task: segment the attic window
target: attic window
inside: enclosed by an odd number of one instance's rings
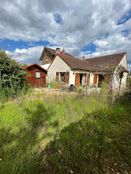
[[[36,72],[35,75],[36,78],[40,78],[40,72]]]

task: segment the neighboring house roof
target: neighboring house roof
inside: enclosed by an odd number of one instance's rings
[[[29,70],[33,68],[31,67],[36,67],[42,71],[46,73],[47,73],[47,70],[46,70],[39,65],[37,64],[30,64],[32,65],[24,66],[23,69]]]
[[[124,51],[123,53],[119,53],[115,54],[102,56],[88,59],[83,60],[79,59],[76,58],[69,54],[59,53],[58,56],[73,70],[78,70],[93,71],[104,72],[102,71],[106,72],[110,72],[111,70],[111,68],[116,68],[119,64],[123,57],[126,53]]]
[[[49,57],[51,60],[52,62],[55,58],[56,54],[56,50],[51,48],[44,47],[44,48],[41,55],[39,60],[42,60],[45,54],[46,53]],[[65,52],[64,52],[64,54],[69,54]],[[62,53],[64,51],[63,49]]]
[[[90,70],[95,71],[110,71],[111,68],[116,68],[119,64],[123,57],[126,53],[127,52],[122,52],[124,53],[118,53],[109,55],[101,56],[93,58],[87,59],[84,61],[88,62],[90,69]]]
[[[52,61],[54,60],[56,54],[56,50],[50,48],[44,47],[44,48],[41,55],[39,60],[42,60],[44,56],[45,53],[47,53]]]

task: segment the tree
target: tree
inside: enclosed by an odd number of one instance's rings
[[[0,85],[1,91],[3,88],[3,90],[8,88],[9,89],[13,89],[12,92],[16,94],[18,90],[22,89],[25,85],[25,73],[23,69],[22,71],[21,65],[15,61],[16,60],[10,58],[5,52],[6,51],[0,50]]]

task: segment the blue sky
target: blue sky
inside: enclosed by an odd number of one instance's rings
[[[130,19],[131,19],[131,9],[129,9],[118,21],[117,25],[123,24]]]
[[[12,1],[8,0],[1,1],[0,12],[0,49],[4,49],[10,56],[14,58],[18,61],[24,63],[30,64],[31,63],[39,63],[39,58],[41,54],[42,50],[44,46],[54,48],[59,47],[72,54],[77,57],[90,57],[113,53],[118,52],[126,51],[128,54],[128,62],[131,63],[131,4],[130,0],[122,0],[124,1],[116,0],[74,0],[70,1],[52,0],[44,1],[38,0],[22,1],[16,0]]]
[[[16,50],[16,48],[23,49],[30,48],[36,46],[52,46],[47,40],[43,41],[45,40],[41,41],[35,41],[37,42],[33,41],[31,42],[19,40],[18,41],[14,40],[6,39],[1,39],[0,42],[0,48],[5,50],[12,51],[12,52]]]

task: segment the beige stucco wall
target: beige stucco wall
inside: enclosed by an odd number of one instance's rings
[[[70,70],[69,75],[69,85],[73,84],[74,86],[75,84],[75,75],[74,71]]]
[[[70,72],[70,67],[58,56],[56,56],[56,57],[50,66],[48,70],[48,83],[49,83],[55,80],[56,78],[56,72]]]
[[[85,71],[72,71],[68,65],[58,56],[57,55],[53,62],[50,66],[48,70],[48,83],[53,82],[51,81],[55,81],[56,77],[56,72],[69,72],[69,85],[73,84],[74,86],[75,84],[75,79],[76,73],[83,73],[87,74],[89,72]]]
[[[127,61],[126,54],[125,54],[121,61],[114,72],[112,84],[113,89],[116,90],[119,88],[119,84],[120,80],[117,74],[117,69],[120,65],[121,66],[125,67],[125,69],[128,69]],[[123,77],[121,83],[121,88],[127,87],[126,86],[126,82],[128,73],[126,71],[123,75]]]

